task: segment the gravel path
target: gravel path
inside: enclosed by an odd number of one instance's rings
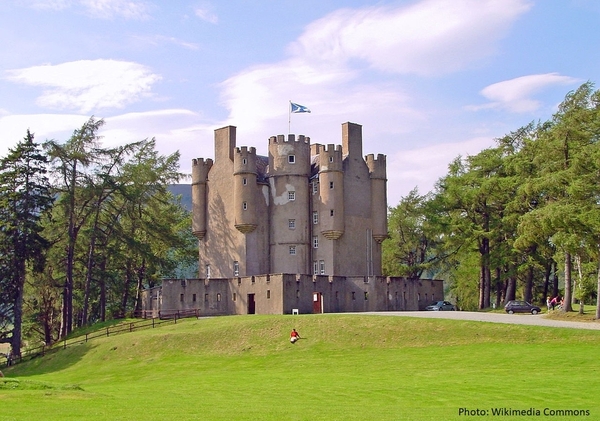
[[[370,314],[388,316],[413,317],[478,321],[486,322],[512,324],[520,324],[541,326],[595,330],[600,330],[600,322],[579,322],[563,321],[548,319],[541,315],[521,314],[481,313],[477,312],[455,311],[417,311],[413,312],[367,312]],[[366,313],[356,313],[360,315]]]

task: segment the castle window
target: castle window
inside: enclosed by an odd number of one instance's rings
[[[318,236],[313,236],[313,248],[317,249],[319,245],[319,241]]]
[[[243,178],[243,185],[247,185],[247,178]]]
[[[243,210],[247,210],[248,206],[247,207],[247,202],[244,201],[242,205],[243,209]]]
[[[291,201],[295,201],[295,191],[289,191],[288,194],[288,200]]]
[[[233,275],[236,277],[240,276],[239,275],[239,263],[238,261],[234,261],[233,264]]]
[[[193,294],[192,299],[193,302],[196,302],[197,301],[196,294]]]
[[[247,163],[247,159],[245,158],[244,157],[242,163],[243,161],[243,165],[246,165]]]
[[[288,155],[288,163],[293,164],[296,162],[295,157],[295,155]]]
[[[209,295],[210,294],[206,293],[204,299],[205,302],[208,302],[209,300]]]
[[[319,273],[319,268],[318,263],[315,259],[315,261],[313,261],[313,273],[314,275],[318,275]]]
[[[288,221],[288,225],[289,229],[295,229],[296,225],[295,227],[295,219],[289,219]]]
[[[205,274],[207,279],[210,278],[211,274],[211,269],[209,264],[205,265]]]
[[[364,299],[367,300],[368,300],[368,292],[365,291],[364,294]]]
[[[334,188],[334,183],[335,182],[331,181],[329,183],[329,188],[332,189]]]
[[[289,246],[289,254],[292,255],[296,255],[296,246]]]
[[[267,299],[270,299],[271,297],[270,290],[267,290]]]
[[[180,294],[180,302],[183,302],[184,300],[184,294]]]
[[[334,216],[334,211],[332,208],[330,211],[330,216]]]
[[[333,156],[330,156],[329,158],[329,162],[332,163],[333,163],[334,159]]]
[[[318,182],[316,181],[315,180],[312,184],[312,193],[314,194],[318,193]]]
[[[319,262],[320,274],[323,275],[325,274],[325,262],[324,260],[320,260]]]
[[[220,302],[221,300],[221,294],[219,293],[217,293],[217,301]]]
[[[319,220],[318,213],[318,211],[313,211],[313,215],[312,213],[313,219],[312,217],[313,224],[318,224]]]
[[[352,298],[352,300],[355,300],[356,299],[355,294],[355,292],[351,292]]]
[[[236,293],[233,293],[233,301],[236,301],[237,295]]]

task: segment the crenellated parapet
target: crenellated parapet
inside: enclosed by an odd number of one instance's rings
[[[197,158],[192,160],[192,185],[200,183],[205,183],[208,178],[208,174],[214,163],[212,159]]]
[[[270,175],[291,175],[310,176],[310,138],[300,134],[296,140],[295,134],[289,134],[287,138],[283,135],[273,136],[269,138],[269,169]]]
[[[378,154],[376,159],[373,154],[368,154],[365,158],[366,163],[369,170],[371,180],[372,179],[380,179],[387,180],[386,160],[386,156],[382,154]]]
[[[319,158],[319,172],[336,171],[343,171],[343,154],[341,145],[327,144],[329,145],[318,145],[319,147],[317,150]]]
[[[234,155],[233,175],[244,174],[252,174],[257,175],[257,156],[255,147],[249,147],[244,146],[235,148]]]

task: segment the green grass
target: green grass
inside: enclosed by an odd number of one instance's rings
[[[176,324],[98,339],[5,370],[6,379],[0,379],[0,420],[36,420],[76,420],[463,420],[486,419],[511,420],[541,420],[600,419],[600,372],[598,361],[600,332],[487,323],[360,315],[255,316],[220,317],[182,321]],[[488,410],[492,408],[529,409],[582,409],[590,411],[590,417],[520,416],[459,416],[459,408]],[[288,335],[293,326],[304,336],[296,345],[289,344]]]

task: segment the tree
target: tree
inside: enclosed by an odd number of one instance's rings
[[[48,244],[47,240],[41,236],[42,227],[40,222],[53,205],[53,199],[48,178],[46,176],[46,157],[40,153],[40,149],[34,141],[34,136],[28,130],[25,138],[9,151],[8,155],[0,161],[0,239],[2,259],[2,271],[3,283],[6,289],[2,297],[5,301],[0,304],[2,311],[11,315],[12,333],[10,340],[12,354],[17,357],[21,355],[23,298],[27,267],[27,263],[33,263],[32,268],[39,272],[43,266],[43,257]]]
[[[79,187],[88,183],[88,177],[85,170],[95,163],[98,140],[98,131],[104,124],[103,119],[97,120],[92,117],[80,128],[74,131],[70,139],[63,146],[54,141],[47,141],[44,146],[55,166],[54,171],[58,182],[57,191],[59,198],[59,204],[64,211],[64,216],[67,222],[67,242],[65,262],[66,270],[63,291],[63,309],[61,333],[63,337],[73,330],[73,311],[74,273],[76,243],[80,228],[92,211],[90,205],[92,198],[88,196],[78,197]]]
[[[388,221],[389,233],[389,238],[383,241],[383,261],[384,273],[389,276],[402,276],[412,279],[419,279],[425,271],[431,271],[436,262],[443,257],[438,247],[439,239],[436,232],[432,231],[430,218],[437,211],[429,197],[419,195],[418,190],[414,188],[407,196],[403,197],[397,206],[389,209]]]

